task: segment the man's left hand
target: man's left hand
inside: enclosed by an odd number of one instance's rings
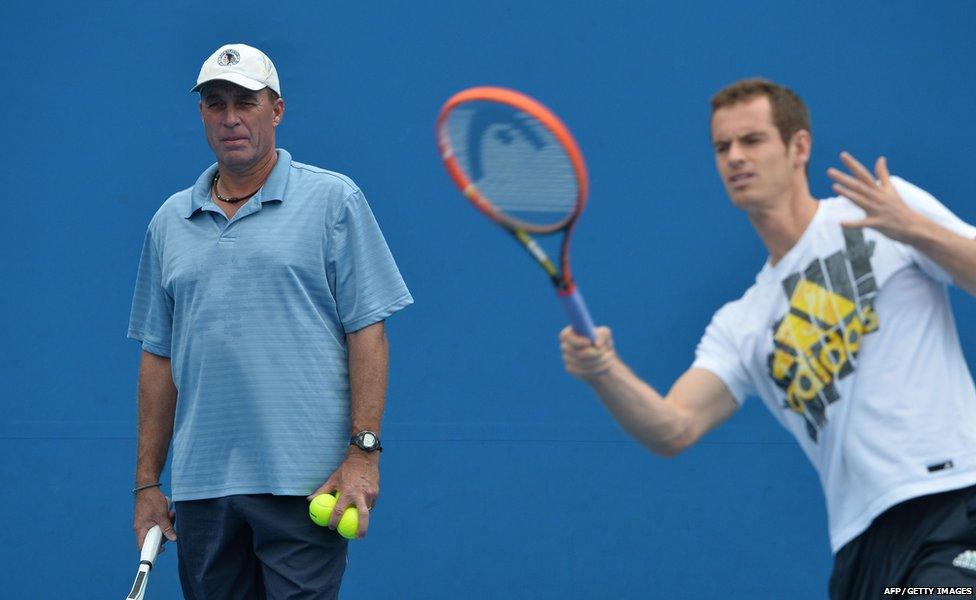
[[[827,169],[828,176],[835,182],[832,187],[835,192],[849,199],[865,211],[867,215],[862,220],[842,223],[843,227],[856,228],[869,227],[878,231],[887,237],[905,243],[910,243],[920,227],[924,226],[925,218],[919,213],[913,210],[904,202],[891,182],[885,158],[880,156],[876,162],[874,175],[863,165],[847,152],[841,152],[840,159],[851,173],[851,176],[835,168]]]
[[[342,514],[348,506],[356,506],[358,513],[358,523],[357,538],[364,538],[368,529],[370,511],[374,506],[379,494],[379,452],[367,453],[351,445],[346,458],[333,474],[307,498],[310,502],[316,495],[338,492],[339,496],[328,525],[330,529],[335,529]]]

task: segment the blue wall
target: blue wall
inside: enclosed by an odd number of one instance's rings
[[[825,171],[843,148],[868,161],[884,152],[894,172],[930,190],[967,221],[976,223],[973,110],[976,87],[976,9],[972,3],[869,2],[865,3],[417,2],[68,3],[7,1],[0,8],[0,53],[3,57],[3,212],[0,218],[3,414],[0,418],[0,555],[5,597],[122,597],[137,561],[130,529],[138,346],[124,337],[136,265],[146,224],[158,205],[212,162],[189,90],[202,60],[225,41],[245,41],[266,50],[279,67],[288,110],[278,140],[299,160],[347,173],[363,187],[417,303],[389,321],[392,357],[381,497],[368,538],[352,545],[344,598],[712,598],[823,598],[830,567],[825,511],[815,475],[793,443],[755,400],[698,446],[672,461],[656,458],[625,437],[587,390],[563,372],[554,338],[564,322],[548,283],[517,247],[462,200],[442,170],[433,143],[432,122],[443,99],[470,84],[498,84],[520,89],[546,102],[571,126],[587,156],[592,182],[591,202],[574,239],[574,267],[597,321],[614,326],[620,352],[639,374],[664,389],[683,371],[712,312],[749,285],[765,254],[745,218],[728,204],[714,170],[708,139],[708,96],[724,84],[756,73],[790,84],[808,101],[814,118],[813,190],[820,196],[830,193]],[[976,301],[955,291],[953,298],[970,365],[976,364]],[[168,552],[152,576],[151,598],[178,597],[175,552]],[[55,565],[64,572],[53,579],[42,573]]]

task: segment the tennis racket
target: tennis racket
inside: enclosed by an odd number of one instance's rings
[[[588,191],[588,178],[582,153],[567,127],[548,109],[536,100],[513,90],[497,87],[474,87],[455,94],[443,105],[436,122],[436,138],[443,162],[452,179],[468,200],[483,214],[509,232],[545,271],[554,285],[575,332],[596,342],[595,328],[581,293],[572,276],[569,259],[569,242],[572,231],[585,205]],[[553,235],[562,233],[559,266],[555,264],[531,235]]]
[[[161,529],[158,525],[154,525],[147,533],[142,547],[139,567],[134,582],[130,591],[124,600],[143,600],[148,582],[149,574],[153,567],[158,553],[163,542],[163,535]],[[172,503],[168,502],[171,510]]]

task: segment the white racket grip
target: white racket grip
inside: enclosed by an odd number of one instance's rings
[[[594,343],[596,342],[596,336],[595,327],[584,300],[577,286],[573,286],[572,292],[568,294],[560,296],[570,322],[575,332],[588,338]]]
[[[141,551],[141,562],[147,562],[151,568],[157,556],[160,547],[163,534],[159,525],[154,525],[147,533]]]

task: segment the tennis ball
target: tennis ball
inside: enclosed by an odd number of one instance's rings
[[[343,513],[337,526],[337,530],[344,538],[351,540],[356,539],[358,527],[358,511],[355,506],[349,506]]]
[[[314,497],[309,506],[309,516],[314,523],[320,526],[328,526],[330,518],[330,514],[334,508],[337,498],[331,494],[321,494]]]
[[[331,494],[321,494],[313,498],[309,506],[309,515],[312,521],[320,526],[328,526],[331,515],[337,501],[338,495],[334,496]],[[356,538],[358,527],[358,511],[355,506],[350,506],[345,509],[342,515],[337,526],[337,531],[344,537],[351,540]]]

